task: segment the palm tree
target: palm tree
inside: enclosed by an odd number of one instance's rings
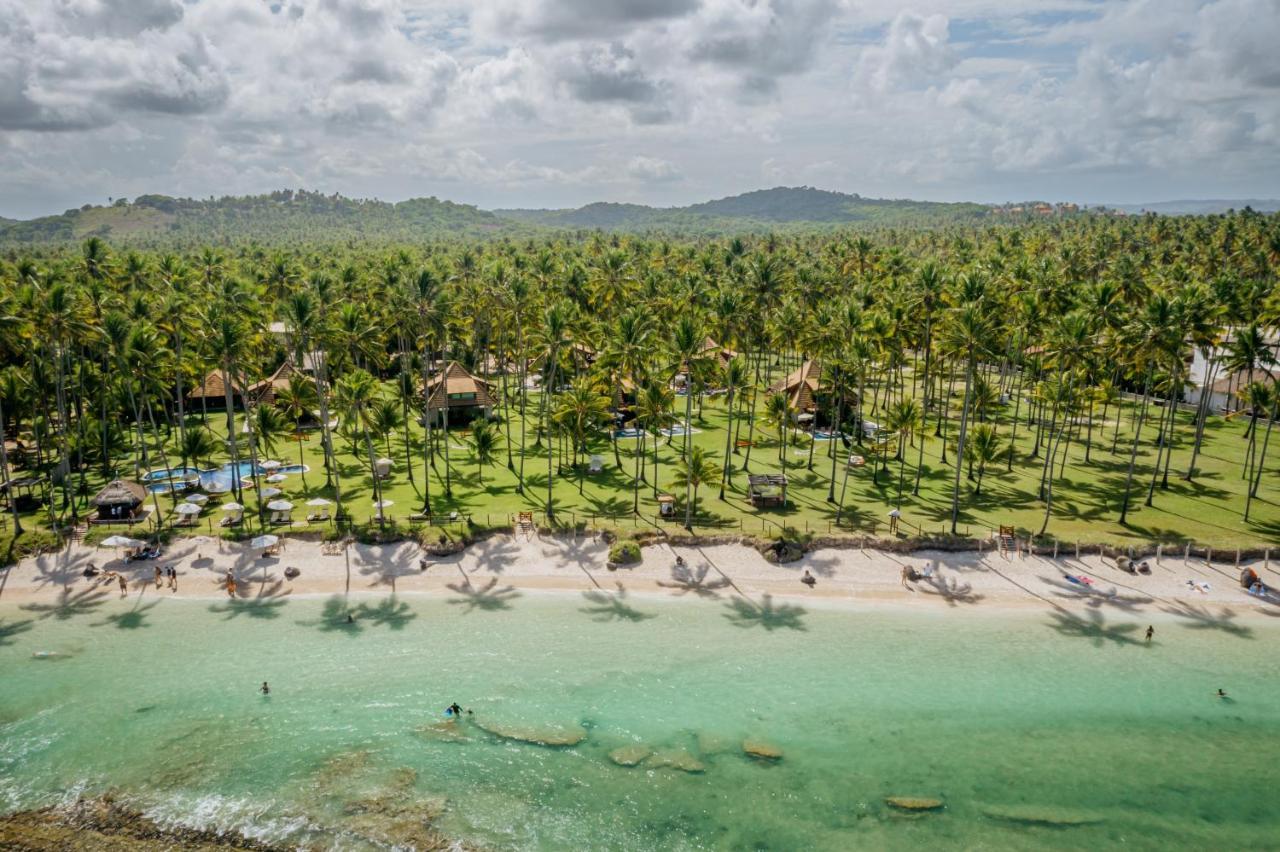
[[[361,436],[365,447],[373,488],[374,503],[379,505],[382,501],[380,481],[378,475],[371,429],[374,425],[372,409],[377,399],[377,383],[371,374],[361,368],[357,368],[336,382],[335,393],[339,410],[343,412],[347,427]],[[378,511],[377,516],[380,529],[385,527],[385,520],[382,512]]]
[[[471,442],[476,457],[479,482],[483,486],[483,466],[492,463],[496,455],[498,435],[497,429],[492,422],[483,416],[478,416],[471,423]]]
[[[304,490],[307,489],[305,459],[303,450],[304,438],[301,427],[301,422],[317,404],[316,385],[311,381],[294,380],[276,390],[274,403],[276,407],[293,422],[293,436],[298,444],[299,462]]]
[[[575,466],[585,450],[590,439],[610,418],[610,401],[601,386],[589,376],[584,375],[574,379],[568,391],[559,396],[551,419],[554,424],[570,436]],[[580,472],[579,479],[579,494],[584,493],[584,475]]]
[[[781,472],[785,475],[786,471],[785,448],[785,432],[791,425],[795,412],[787,395],[780,392],[770,394],[766,399],[765,415],[766,421],[774,425],[777,430]]]
[[[712,460],[704,448],[696,445],[691,448],[688,457],[678,462],[674,480],[675,486],[686,488],[691,498],[686,502],[685,526],[686,530],[692,530],[691,521],[696,509],[698,488],[703,484],[714,481],[720,473],[720,469]]]
[[[733,410],[737,391],[749,382],[748,367],[740,357],[733,357],[724,368],[724,376],[727,389],[726,394],[726,423],[725,456],[720,482],[719,500],[724,500],[726,488],[732,473],[732,445],[734,432],[733,425]]]
[[[1126,336],[1132,348],[1131,362],[1135,373],[1143,377],[1143,391],[1140,411],[1133,437],[1119,519],[1122,525],[1126,524],[1137,453],[1156,369],[1169,361],[1171,351],[1180,358],[1181,332],[1175,321],[1173,305],[1163,293],[1155,293],[1147,300],[1141,314],[1132,324]]]
[[[201,461],[209,462],[218,450],[218,442],[209,430],[203,427],[188,429],[180,439],[180,447],[184,467],[188,460],[198,467]]]
[[[897,447],[895,458],[899,463],[900,471],[896,503],[900,507],[904,484],[905,462],[905,450],[908,440],[914,447],[914,438],[917,432],[924,428],[923,410],[918,402],[913,398],[904,398],[891,406],[886,414],[885,423],[886,430],[897,435]]]
[[[975,426],[966,445],[965,458],[968,464],[968,477],[973,480],[973,470],[976,463],[977,469],[976,486],[974,492],[975,496],[980,495],[984,473],[988,464],[995,462],[1003,451],[1002,442],[998,435],[996,425],[989,423],[982,423]]]
[[[971,401],[971,391],[977,359],[988,351],[991,332],[990,322],[978,301],[966,301],[951,311],[944,332],[948,348],[965,359],[965,389],[957,447],[957,454],[951,511],[951,534],[956,536],[959,511],[960,485]],[[975,280],[970,277],[970,286]]]
[[[570,322],[572,307],[566,303],[552,304],[545,313],[539,337],[545,365],[539,418],[542,430],[548,439],[547,454],[547,490],[545,512],[549,520],[555,515],[552,495],[553,481],[553,446],[551,440],[548,415],[550,398],[555,392],[556,370],[561,353],[571,340]],[[522,454],[520,475],[523,479],[523,458]]]
[[[675,402],[674,394],[666,384],[651,380],[643,386],[638,395],[636,405],[636,423],[642,430],[640,451],[643,455],[645,436],[651,435],[653,442],[653,495],[658,496],[659,478],[659,446],[663,431],[669,429],[675,422],[673,411]]]

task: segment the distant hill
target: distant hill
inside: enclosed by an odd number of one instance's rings
[[[129,202],[122,199],[110,206],[88,205],[59,214],[25,221],[0,220],[0,243],[42,243],[78,240],[97,235],[121,243],[212,243],[248,240],[273,243],[311,239],[349,239],[399,241],[456,235],[475,235],[512,230],[512,224],[476,207],[430,198],[416,198],[393,204],[375,200],[358,200],[306,191],[283,190],[265,195],[202,200],[145,194]]]
[[[1268,213],[1280,211],[1280,199],[1206,199],[1204,200],[1179,200],[1138,204],[1118,204],[1105,206],[1133,213],[1151,212],[1163,215],[1206,215],[1224,213],[1230,210],[1243,210],[1246,206],[1258,212]]]
[[[517,221],[551,227],[592,228],[623,230],[686,229],[704,231],[765,230],[785,226],[844,225],[928,225],[982,218],[989,214],[990,206],[971,203],[948,203],[864,198],[855,194],[847,194],[808,187],[776,187],[682,207],[659,208],[633,204],[594,203],[575,209],[543,210],[515,209],[494,211],[497,216]]]

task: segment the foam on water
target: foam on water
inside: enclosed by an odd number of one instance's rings
[[[439,599],[409,597],[398,621],[340,624],[332,601],[305,598],[250,613],[218,604],[165,599],[133,630],[100,619],[133,601],[111,602],[92,615],[40,621],[0,650],[0,809],[9,810],[53,804],[70,788],[88,795],[114,789],[159,822],[238,830],[259,839],[358,849],[410,842],[396,833],[430,818],[447,834],[510,848],[908,848],[931,845],[994,847],[1254,848],[1270,844],[1280,828],[1264,792],[1274,786],[1280,727],[1280,664],[1271,653],[1278,625],[1164,618],[1149,649],[1139,639],[1148,619],[1109,609],[1088,615],[858,608],[731,606],[728,599],[680,601],[634,597],[627,604],[651,617],[603,622],[585,599],[533,594],[513,597],[502,611],[469,610]],[[579,727],[588,733],[579,746],[551,748],[512,738]],[[945,809],[917,817],[885,805],[887,795],[939,798]],[[632,768],[615,765],[609,752],[636,743],[667,755]],[[438,727],[452,700],[472,709],[497,737],[465,718],[454,728]],[[777,763],[752,759],[741,751],[744,738],[761,738],[784,752]],[[55,667],[30,659],[34,647],[82,647]],[[681,753],[702,766],[699,773],[662,765]],[[1227,687],[1235,703],[1220,702],[1213,692]],[[271,696],[256,694],[263,679],[272,682]]]

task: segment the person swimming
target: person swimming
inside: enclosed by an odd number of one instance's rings
[[[1154,627],[1149,625],[1146,630],[1145,637],[1148,644],[1150,643],[1154,635]]]
[[[259,691],[264,695],[268,695],[270,693],[270,689],[267,681],[264,681]]]
[[[1222,698],[1220,699],[1225,699],[1230,698],[1221,687],[1217,691],[1217,697]]]

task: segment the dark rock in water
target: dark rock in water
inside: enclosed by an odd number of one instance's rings
[[[553,747],[565,747],[574,746],[586,739],[587,733],[579,724],[560,726],[519,726],[497,723],[476,718],[474,722],[481,729],[498,737],[532,744]]]
[[[615,749],[609,753],[609,757],[612,762],[620,766],[629,767],[637,766],[652,755],[653,751],[650,747],[639,744],[632,744]]]
[[[445,742],[464,743],[470,740],[466,733],[461,727],[456,719],[450,719],[422,725],[415,729],[417,733],[427,739]]]
[[[758,760],[769,761],[777,761],[782,759],[783,755],[782,749],[768,742],[755,738],[746,738],[741,745],[745,755]]]
[[[885,797],[885,803],[899,810],[913,812],[921,812],[939,810],[945,807],[945,803],[940,799],[924,797],[896,796]]]
[[[645,767],[658,768],[667,768],[690,773],[700,773],[705,771],[705,765],[686,750],[682,749],[674,749],[655,752],[644,761]]]
[[[69,806],[21,812],[0,819],[0,849],[28,852],[98,852],[171,852],[175,850],[193,850],[197,852],[224,852],[228,850],[249,850],[255,852],[283,852],[289,848],[251,839],[232,831],[221,833],[204,829],[162,827],[138,812],[116,802],[111,795],[93,799],[82,799]]]

